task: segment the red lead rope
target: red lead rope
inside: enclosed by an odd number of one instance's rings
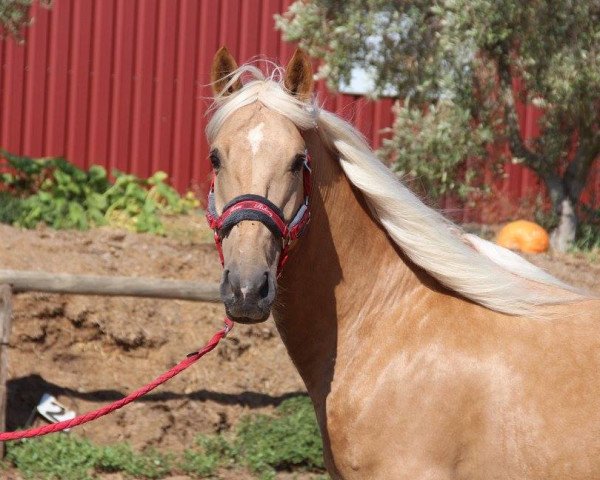
[[[101,408],[76,417],[72,419],[36,428],[21,431],[7,432],[0,433],[0,441],[7,441],[40,436],[60,431],[87,423],[112,412],[132,402],[156,388],[189,367],[207,353],[214,349],[220,341],[233,327],[233,322],[229,319],[225,317],[225,327],[217,332],[203,348],[196,352],[191,353],[183,360],[168,371],[164,373],[145,386],[131,393],[125,397]]]

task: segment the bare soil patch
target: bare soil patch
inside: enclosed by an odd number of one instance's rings
[[[8,428],[24,426],[43,393],[51,393],[67,406],[78,412],[85,412],[99,407],[146,383],[204,344],[222,324],[223,309],[222,305],[182,301],[62,295],[33,293],[15,295],[9,373]],[[151,446],[177,451],[190,446],[198,433],[211,433],[229,429],[243,415],[250,412],[268,412],[288,397],[304,394],[304,387],[290,361],[271,321],[257,326],[238,325],[218,349],[205,357],[189,370],[139,401],[109,416],[79,428],[78,433],[102,444],[128,440],[135,448]],[[30,231],[0,225],[0,268],[83,274],[146,276],[188,280],[219,281],[221,268],[212,244],[104,229],[85,232],[60,232],[47,229]]]

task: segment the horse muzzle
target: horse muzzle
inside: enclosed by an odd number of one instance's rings
[[[232,320],[242,323],[257,323],[265,321],[269,316],[276,293],[276,279],[270,271],[258,270],[243,274],[235,269],[226,269],[223,273],[220,289],[221,297],[226,309],[226,313]]]

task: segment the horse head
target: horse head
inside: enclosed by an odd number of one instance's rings
[[[302,232],[309,218],[310,167],[308,154],[302,133],[292,120],[259,102],[251,85],[243,86],[237,64],[227,49],[223,46],[215,56],[212,69],[212,83],[219,114],[225,114],[219,127],[209,139],[211,144],[210,159],[214,173],[207,216],[215,235],[224,269],[220,289],[227,313],[233,320],[244,323],[255,323],[267,320],[276,295],[277,277],[287,257],[288,248]],[[296,104],[309,106],[313,85],[312,68],[307,56],[298,49],[284,71],[277,71],[283,78],[285,89],[280,90],[282,95],[294,97]],[[236,95],[236,110],[227,116],[228,97]],[[244,97],[242,89],[254,93]]]

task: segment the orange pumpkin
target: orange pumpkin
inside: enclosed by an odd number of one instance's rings
[[[501,229],[497,236],[496,241],[499,245],[512,250],[519,250],[526,253],[538,253],[545,252],[549,246],[549,238],[546,230],[536,223],[524,220],[517,220],[506,225]]]

